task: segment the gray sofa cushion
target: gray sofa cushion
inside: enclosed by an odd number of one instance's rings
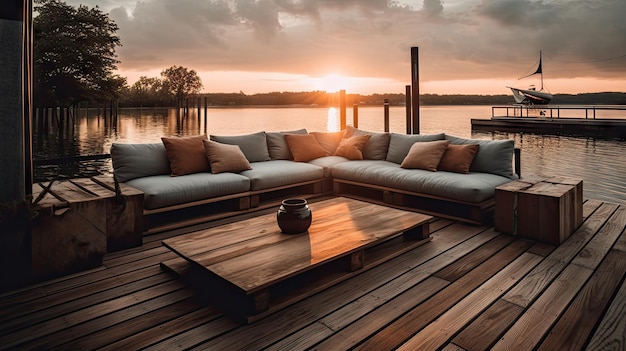
[[[270,161],[251,163],[252,170],[243,171],[240,174],[250,179],[250,190],[255,191],[291,185],[296,183],[322,179],[324,171],[322,167],[306,163],[283,160],[273,160]]]
[[[391,133],[386,160],[400,165],[408,153],[412,145],[416,142],[423,142],[440,140],[444,139],[444,133],[427,135],[408,135],[395,133]]]
[[[210,140],[226,144],[238,145],[250,163],[251,162],[257,162],[270,160],[266,138],[266,133],[264,132],[252,133],[254,134],[231,136],[223,136],[211,135]]]
[[[172,177],[168,175],[161,175],[139,178],[128,181],[127,184],[136,188],[144,192],[144,209],[154,209],[222,196],[248,192],[250,187],[250,182],[249,178],[233,173],[225,173],[213,174],[208,173],[198,173],[177,177]]]
[[[494,197],[495,193],[495,187],[510,182],[509,178],[487,173],[479,173],[461,174],[441,171],[435,172],[416,169],[402,169],[397,163],[386,161],[363,160],[340,163],[334,166],[331,172],[334,178],[348,180],[435,196],[473,203],[478,203]]]
[[[510,139],[504,140],[493,140],[467,139],[446,135],[445,138],[453,144],[479,144],[479,148],[477,153],[474,158],[470,167],[470,172],[481,172],[494,174],[510,178],[511,179],[515,178],[513,171],[512,163],[514,151],[514,140]]]
[[[113,143],[111,147],[111,155],[114,172],[117,178],[121,182],[126,182],[133,179],[142,177],[165,174],[169,175],[171,173],[166,150],[163,143],[156,143],[134,144]]]
[[[341,156],[326,156],[309,161],[308,163],[324,168],[324,177],[327,178],[331,176],[331,170],[334,165],[345,162],[349,161],[348,159]]]
[[[284,134],[306,134],[308,133],[306,129],[299,129],[299,130],[280,132],[267,132],[266,135],[268,151],[271,159],[274,160],[292,160],[293,156],[285,139]]]

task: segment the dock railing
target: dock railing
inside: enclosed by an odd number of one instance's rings
[[[626,106],[606,105],[576,106],[578,105],[567,106],[549,105],[508,105],[506,106],[492,106],[492,118],[512,117],[547,118],[570,118],[593,119],[605,118],[612,119],[626,119]]]

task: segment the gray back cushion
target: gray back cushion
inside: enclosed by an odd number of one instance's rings
[[[386,160],[400,165],[408,153],[412,145],[416,142],[424,142],[440,140],[444,139],[444,133],[425,135],[408,135],[395,133],[391,133]]]
[[[372,135],[368,141],[363,148],[362,152],[364,159],[377,160],[385,160],[387,157],[388,149],[390,141],[390,133],[376,133],[363,130],[347,126],[346,131],[346,137],[356,136],[363,135]]]
[[[156,143],[134,144],[113,143],[111,147],[111,157],[115,175],[120,182],[125,182],[137,178],[156,175],[170,174],[171,172],[166,150],[163,143]]]
[[[270,160],[266,138],[266,132],[258,132],[253,134],[233,136],[221,136],[211,135],[210,140],[225,144],[238,145],[249,162],[258,162]]]
[[[308,133],[306,129],[299,129],[299,130],[280,132],[270,132],[266,133],[267,143],[269,155],[272,160],[293,160],[293,156],[285,139],[285,134],[306,134]]]
[[[512,162],[514,151],[514,140],[510,139],[504,140],[493,140],[467,139],[446,135],[445,138],[453,144],[478,144],[479,148],[470,167],[470,172],[476,172],[489,173],[499,175],[513,179],[514,177]]]

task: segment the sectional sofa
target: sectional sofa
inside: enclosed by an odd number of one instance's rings
[[[115,143],[110,147],[115,179],[144,192],[144,230],[148,232],[163,230],[277,205],[281,199],[294,196],[308,197],[329,194],[355,197],[473,223],[490,222],[493,211],[495,188],[517,177],[513,170],[514,140],[471,140],[443,134],[415,135],[370,132],[348,126],[343,132],[308,132],[304,129],[284,132],[260,132],[246,135],[226,136],[163,137],[161,143],[129,144]]]

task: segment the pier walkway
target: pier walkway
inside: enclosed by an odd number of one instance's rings
[[[224,315],[210,301],[210,296],[200,295],[160,267],[159,263],[174,258],[175,254],[160,244],[161,240],[182,234],[181,230],[146,236],[141,247],[108,254],[101,267],[49,281],[0,295],[0,349],[129,350],[143,348],[158,350],[186,349],[209,350],[343,350],[347,349],[370,350],[483,350],[487,349],[502,350],[624,350],[626,330],[626,205],[587,200],[583,206],[584,223],[572,236],[557,247],[497,233],[493,227],[469,225],[441,219],[431,224],[432,241],[389,261],[249,325],[240,325]],[[220,220],[208,224],[214,227],[247,216]]]
[[[626,139],[626,106],[526,106],[513,105],[509,106],[493,106],[491,119],[471,119],[471,125],[472,131],[490,131],[513,132],[572,135],[596,137],[612,139]]]

